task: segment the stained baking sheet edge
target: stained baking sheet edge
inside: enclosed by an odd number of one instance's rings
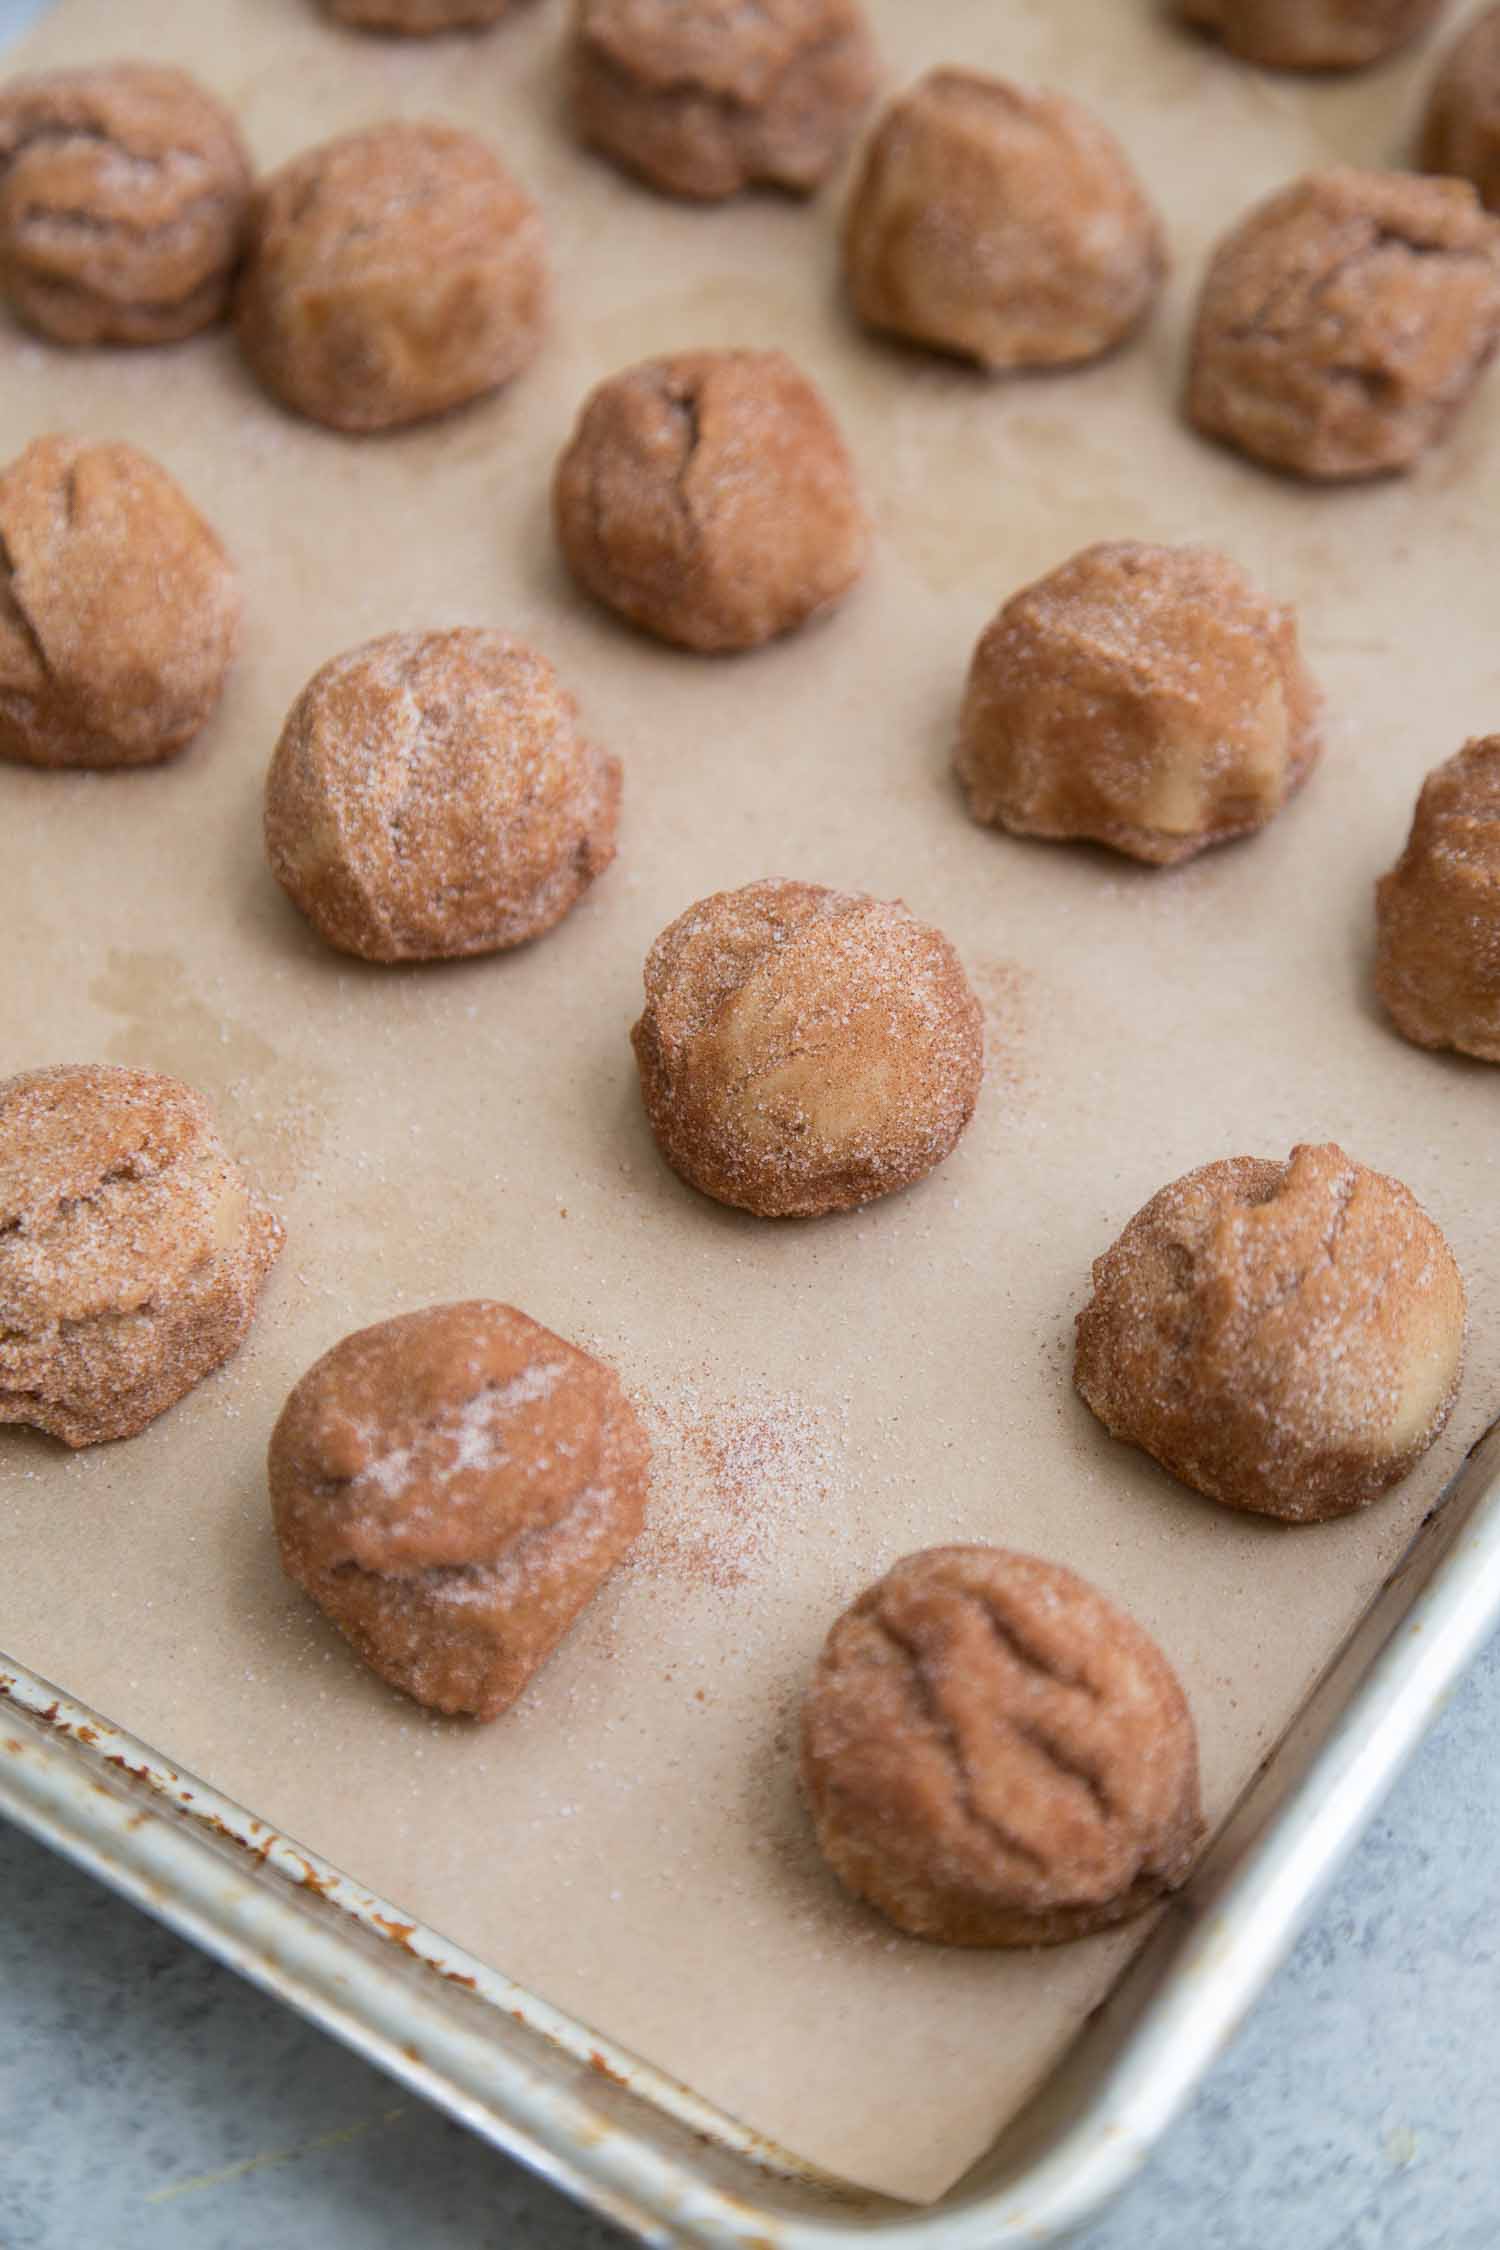
[[[879,8],[896,69],[952,53],[1070,79],[1117,114],[1171,205],[1180,281],[1140,351],[1069,382],[995,390],[859,342],[827,289],[830,212],[658,210],[571,150],[546,111],[556,10],[525,10],[491,47],[492,89],[466,63],[341,45],[302,0],[68,0],[78,52],[129,19],[224,83],[263,158],[389,101],[432,99],[504,138],[547,204],[567,272],[545,377],[451,425],[364,450],[286,424],[245,386],[221,338],[166,361],[82,365],[26,346],[14,358],[13,441],[50,413],[154,442],[226,525],[247,574],[251,639],[216,733],[177,768],[119,785],[6,777],[39,826],[16,883],[15,944],[46,959],[49,1049],[172,1067],[214,1091],[236,1144],[290,1200],[291,1247],[245,1355],[127,1453],[61,1464],[17,1442],[16,1574],[3,1638],[42,1670],[466,1943],[752,2116],[770,2039],[799,2009],[798,2049],[847,2114],[823,2123],[891,2161],[897,2124],[929,2168],[943,2127],[983,2097],[940,2186],[994,2134],[1019,1991],[1091,1973],[1092,1951],[1053,1965],[945,1963],[881,1945],[810,1867],[772,1729],[832,1608],[901,1540],[1001,1533],[1077,1563],[1141,1609],[1190,1679],[1219,1818],[1384,1575],[1497,1388],[1489,1084],[1395,1042],[1358,990],[1371,878],[1396,845],[1419,770],[1492,712],[1486,409],[1409,486],[1334,499],[1296,495],[1196,446],[1165,414],[1189,280],[1227,204],[1319,148],[1383,148],[1401,93],[1392,81],[1274,96],[1196,47],[1082,6]],[[774,1568],[734,1600],[624,1573],[512,1728],[465,1742],[377,1699],[274,1578],[258,1458],[269,1407],[337,1329],[425,1295],[499,1289],[573,1333],[589,1328],[643,1393],[697,1413],[682,1331],[744,1299],[714,1378],[796,1386],[789,1434],[828,1437],[832,1492],[771,1523]],[[1093,1250],[1165,1173],[1244,1142],[1271,1153],[1303,1133],[1332,1133],[1431,1197],[1476,1284],[1475,1363],[1458,1422],[1411,1486],[1365,1520],[1298,1537],[1212,1518],[1101,1437],[1066,1390],[1064,1329]],[[895,890],[945,919],[998,996],[997,1069],[965,1148],[926,1190],[817,1235],[774,1236],[687,1202],[644,1148],[622,1039],[643,944],[687,892],[793,863],[792,871]],[[538,635],[628,766],[627,852],[595,898],[537,954],[460,973],[349,977],[306,946],[272,894],[253,843],[259,762],[306,667],[360,632],[478,610]],[[1166,881],[977,834],[944,791],[950,702],[985,605],[1073,543],[1120,531],[1223,538],[1276,590],[1298,600],[1334,721],[1326,768],[1268,837]],[[743,339],[747,322],[803,351],[846,415],[882,514],[879,566],[843,618],[729,676],[629,643],[566,594],[533,510],[562,421],[587,379],[662,343]],[[425,1892],[437,1815],[483,1791],[507,1824],[514,1894],[486,1902],[449,1837],[445,1895]],[[1232,180],[1192,193],[1191,152],[1144,127],[1170,97],[1239,136]],[[563,1142],[477,1182],[472,1117]],[[370,512],[398,530],[387,569],[328,569]],[[45,1590],[73,1586],[80,1536],[95,1566],[55,1648],[38,1639]],[[590,1927],[612,1958],[647,1963],[624,1998],[588,1986]],[[825,1364],[829,1325],[857,1302],[872,1314],[850,1367]],[[1426,583],[1435,696],[1400,660]],[[723,1768],[723,1798],[672,1782],[662,1746]],[[339,1769],[379,1833],[342,1836],[326,1799]],[[743,1868],[757,1877],[764,1946],[744,1946]],[[785,2136],[806,2113],[793,2059],[790,2097],[760,2120]],[[545,1024],[547,1072],[504,1069]],[[31,1009],[14,1026],[18,1062],[44,1059]],[[740,1626],[779,1631],[748,1672]],[[654,1894],[674,1952],[645,1954]],[[319,1078],[326,1038],[342,1042],[342,1078]],[[805,2036],[846,2026],[833,2062]],[[474,1188],[494,1222],[476,1243]],[[887,2073],[865,2099],[862,2057]]]
[[[1398,1615],[1348,1700],[1268,1823],[1256,1834],[1258,1808],[1327,1696],[1321,1692],[1258,1781],[1172,1925],[1171,1960],[1121,2048],[1083,2106],[999,2185],[964,2187],[920,2217],[820,2177],[679,2086],[442,1939],[0,1656],[0,1811],[554,2184],[648,2243],[700,2245],[703,2250],[828,2250],[854,2233],[878,2238],[891,2250],[983,2250],[984,2245],[1061,2242],[1116,2194],[1145,2160],[1257,1996],[1474,1653],[1500,1622],[1500,1423],[1478,1440],[1366,1622]],[[575,2069],[570,2079],[497,2037],[496,2011]],[[1347,1657],[1365,1656],[1362,1628]]]

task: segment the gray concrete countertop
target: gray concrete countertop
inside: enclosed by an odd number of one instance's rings
[[[329,2250],[607,2250],[622,2241],[272,2002],[0,1823],[0,2250],[245,2250],[264,2243]],[[1493,1645],[1460,1691],[1289,1965],[1145,2176],[1087,2238],[1088,2250],[1493,2250],[1500,2239],[1500,2150],[1493,2117],[1500,2072],[1500,1808],[1492,1746],[1500,1732],[1500,1643]]]

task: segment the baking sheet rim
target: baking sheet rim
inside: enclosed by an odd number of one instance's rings
[[[1372,1660],[1307,1771],[1228,1878],[1209,1912],[1183,1927],[1165,1976],[1090,2100],[1041,2156],[1002,2186],[915,2212],[821,2174],[390,1905],[0,1654],[0,1702],[30,1723],[31,1741],[0,1735],[0,1811],[549,2181],[646,2241],[683,2242],[707,2250],[825,2250],[857,2233],[876,2236],[892,2250],[988,2250],[1007,2241],[1058,2242],[1100,2211],[1136,2174],[1258,1996],[1472,1656],[1500,1620],[1500,1419],[1459,1463],[1431,1517],[1456,1511],[1460,1524],[1446,1553]],[[567,2055],[763,2176],[852,2203],[843,2215],[790,2220],[721,2185],[491,2042],[476,2076],[467,2025],[448,2022],[456,1992],[502,2011]],[[382,2028],[350,1936],[333,1922],[300,1925],[298,1889],[427,1965],[431,1992],[400,1998],[402,2028],[419,2015],[425,2047]],[[90,1772],[101,1761],[160,1799],[143,1814]],[[248,1854],[229,1889],[218,1832]],[[1382,1591],[1398,1586],[1420,1541],[1414,1541]],[[269,1869],[276,1887],[253,1889],[256,1868]],[[865,2226],[860,2207],[898,2213]],[[1275,1769],[1279,1750],[1258,1776],[1250,1796]]]

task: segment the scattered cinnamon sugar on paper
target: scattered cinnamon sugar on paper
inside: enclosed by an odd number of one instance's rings
[[[1019,1098],[1031,1092],[1031,1075],[1024,1049],[1028,1010],[1027,973],[1018,962],[1003,959],[970,958],[965,961],[970,983],[983,1009],[985,1029],[985,1065],[987,1080],[1002,1087],[1011,1098]]]
[[[672,1394],[634,1401],[653,1448],[652,1494],[645,1529],[634,1551],[633,1568],[693,1590],[729,1594],[772,1571],[790,1541],[853,1524],[848,1498],[847,1411],[809,1403],[794,1392],[753,1385],[735,1397],[716,1396],[705,1370],[688,1375]]]

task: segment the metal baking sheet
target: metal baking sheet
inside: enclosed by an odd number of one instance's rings
[[[1101,2210],[1145,2161],[1281,1960],[1373,1810],[1500,1616],[1500,1428],[1477,1443],[1429,1526],[1161,1931],[1154,1949],[1077,2044],[1037,2107],[943,2202],[919,2217],[815,2175],[690,2093],[411,1920],[146,1748],[20,1670],[0,1665],[0,1811],[247,1976],[480,2135],[647,2243],[717,2250],[833,2250],[857,2237],[897,2250],[983,2250],[1064,2242]]]
[[[15,1064],[87,1052],[158,1064],[201,1082],[284,1204],[293,1244],[246,1355],[138,1443],[67,1464],[29,1440],[6,1441],[0,1640],[170,1759],[253,1807],[325,1889],[335,1858],[414,1942],[518,1967],[571,2018],[606,2023],[599,2056],[670,2055],[701,2108],[773,2124],[757,2091],[779,2049],[777,1970],[822,2011],[780,2107],[793,2122],[851,2057],[886,2063],[889,2100],[910,2108],[911,2057],[970,2041],[928,2177],[902,2170],[903,2192],[933,2193],[1028,2091],[1120,1969],[1133,1935],[1049,1963],[954,1961],[879,1942],[807,1859],[774,1732],[830,1610],[892,1553],[930,1536],[1004,1536],[1074,1561],[1138,1608],[1185,1671],[1204,1731],[1212,1810],[1223,1819],[1410,1540],[1500,1388],[1485,1074],[1404,1049],[1367,999],[1369,881],[1395,851],[1419,774],[1484,719],[1496,686],[1484,589],[1493,433],[1483,409],[1411,484],[1351,496],[1301,494],[1198,446],[1171,419],[1185,311],[1202,251],[1240,202],[1303,162],[1398,144],[1417,68],[1330,90],[1274,87],[1140,15],[1068,5],[874,10],[897,77],[941,56],[1067,81],[1113,116],[1172,216],[1178,282],[1149,339],[1110,366],[1048,384],[994,385],[858,338],[832,288],[834,204],[689,213],[654,203],[576,155],[557,128],[555,11],[527,11],[490,43],[395,51],[340,40],[299,0],[139,0],[132,46],[191,59],[235,101],[264,160],[357,117],[433,107],[500,134],[552,218],[564,309],[548,360],[516,393],[430,431],[363,448],[284,422],[248,385],[223,337],[175,354],[85,362],[9,339],[3,428],[13,446],[44,420],[137,435],[180,470],[246,566],[251,636],[221,722],[179,768],[117,784],[3,776],[17,966],[47,979],[46,1047],[18,991],[3,1030]],[[665,1533],[542,1680],[521,1725],[467,1741],[382,1699],[274,1576],[259,1477],[265,1430],[289,1379],[342,1328],[426,1297],[499,1292],[606,1350],[659,1412]],[[1408,1178],[1450,1229],[1477,1309],[1468,1389],[1445,1443],[1397,1498],[1358,1522],[1298,1537],[1215,1516],[1105,1440],[1066,1389],[1066,1334],[1089,1259],[1160,1179],[1207,1156],[1325,1132]],[[642,1131],[623,1041],[646,939],[694,893],[774,867],[904,894],[951,928],[990,1004],[994,1062],[979,1120],[954,1162],[913,1196],[822,1231],[758,1229],[688,1199],[658,1166]],[[279,716],[314,663],[365,631],[479,615],[536,635],[628,766],[626,846],[616,873],[552,941],[512,962],[380,978],[322,956],[271,890],[254,841],[260,775]],[[1303,609],[1311,657],[1331,693],[1331,755],[1304,798],[1263,840],[1165,879],[972,831],[945,777],[967,647],[996,599],[1091,536],[1214,536]],[[871,484],[882,534],[873,580],[833,625],[741,667],[695,665],[620,635],[561,582],[545,528],[545,471],[586,384],[638,352],[675,343],[787,339],[830,390]],[[487,1911],[449,1808],[502,1804],[517,1852],[542,1834],[541,1878]],[[637,1793],[561,1788],[557,1722],[572,1753],[629,1686],[612,1772]],[[893,2111],[821,2119],[824,2164],[874,2177]],[[751,1806],[770,1815],[755,1956],[732,1948]],[[1176,2061],[1222,2017],[1224,1985],[1189,1950]],[[97,52],[124,12],[63,0],[46,51]],[[659,1942],[681,1907],[650,1896],[666,1838],[694,1903],[692,1955]],[[641,1972],[610,1994],[585,1954],[590,1930]],[[677,2161],[633,2125],[624,2142],[660,2190]],[[755,1506],[696,1461],[761,1463]],[[714,1507],[734,1516],[730,1567],[697,1537]],[[343,2029],[376,2047],[362,1976]],[[1161,2106],[1162,2068],[1133,2081],[1136,2119]],[[1427,676],[1404,660],[1421,587]],[[498,2103],[496,2137],[525,2138],[525,2110]],[[706,1703],[641,1667],[647,1647]],[[178,1850],[162,1908],[186,1914]],[[1188,101],[1201,132],[1161,134]],[[950,2197],[947,2224],[989,2193]]]

